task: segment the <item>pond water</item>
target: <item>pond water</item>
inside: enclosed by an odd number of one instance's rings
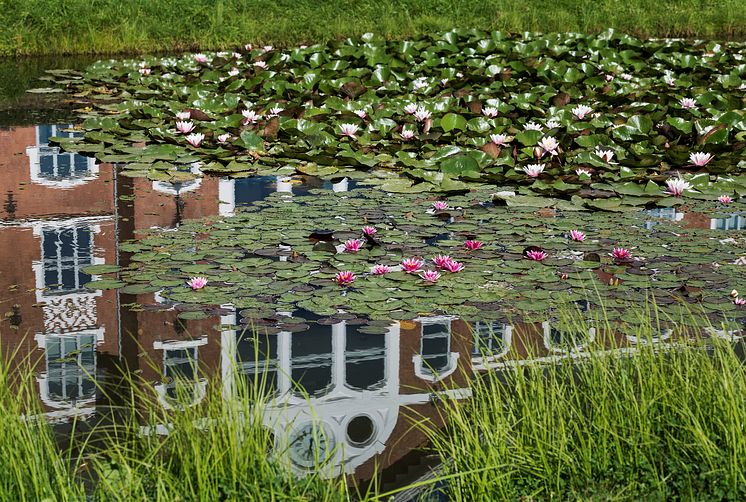
[[[55,97],[29,100],[15,95],[4,100],[0,145],[0,295],[3,354],[13,353],[13,365],[30,359],[38,362],[37,385],[45,416],[63,433],[78,418],[93,422],[115,404],[104,399],[98,386],[109,385],[123,368],[142,376],[165,409],[199,405],[210,383],[218,383],[228,394],[238,385],[260,385],[275,397],[264,417],[293,468],[302,473],[314,464],[306,439],[310,422],[320,424],[327,441],[318,447],[332,454],[328,475],[350,474],[363,481],[382,471],[383,488],[401,485],[422,475],[437,461],[427,454],[425,434],[411,426],[413,415],[439,423],[437,400],[469,398],[469,379],[474,372],[537,359],[580,357],[591,342],[612,350],[645,342],[632,334],[637,320],[625,301],[644,303],[651,291],[668,313],[653,341],[666,345],[685,335],[739,336],[743,316],[727,293],[738,285],[743,247],[744,214],[699,202],[683,207],[661,207],[631,214],[579,213],[564,209],[505,204],[482,191],[450,202],[456,210],[441,215],[428,208],[439,197],[411,196],[417,215],[398,215],[386,206],[396,204],[359,176],[320,177],[294,173],[237,178],[210,176],[157,180],[122,175],[122,167],[48,145],[51,138],[80,136],[71,129],[79,122],[70,105]],[[491,269],[494,275],[481,289],[455,284],[451,300],[403,282],[394,293],[380,295],[362,287],[342,292],[350,308],[345,309],[313,291],[331,291],[330,258],[315,258],[307,250],[339,245],[356,234],[349,228],[315,227],[321,213],[331,222],[362,215],[382,233],[400,231],[415,237],[401,254],[424,255],[424,246],[444,246],[481,236],[477,225],[499,214],[498,240],[478,256],[462,254],[466,267]],[[215,290],[209,301],[191,301],[183,279],[211,271],[216,262],[233,266],[233,274],[245,259],[254,260],[249,283],[211,275]],[[552,239],[540,247],[554,255],[537,267],[524,257],[532,245],[530,229]],[[609,261],[606,256],[621,236],[638,251],[641,261]],[[312,281],[298,279],[298,249],[321,264],[321,275]],[[231,245],[280,229],[287,234],[271,246],[242,247],[239,256]],[[577,250],[567,250],[565,233],[581,222],[594,239]],[[589,299],[571,282],[580,269],[594,285],[618,286]],[[554,302],[562,295],[587,326],[571,330]],[[98,264],[120,266],[127,287],[85,286],[92,282],[114,279]],[[714,328],[682,318],[688,309],[731,324]],[[165,248],[175,260],[166,264],[151,257]],[[179,382],[189,382],[188,400],[176,389]],[[371,243],[366,267],[379,256]],[[50,62],[50,68],[75,66],[75,62]],[[167,279],[156,268],[175,273]],[[597,322],[603,304],[605,321]],[[189,172],[199,174],[199,162]]]

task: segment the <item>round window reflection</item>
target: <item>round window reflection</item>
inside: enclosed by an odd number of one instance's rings
[[[358,415],[349,421],[346,432],[348,442],[353,446],[358,447],[363,447],[369,445],[375,437],[376,427],[372,419],[367,415]]]

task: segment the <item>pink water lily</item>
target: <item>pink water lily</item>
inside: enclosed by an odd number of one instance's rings
[[[509,136],[506,134],[492,134],[490,135],[490,139],[495,145],[502,146],[507,146],[507,145],[513,138]]]
[[[181,112],[177,112],[175,115],[178,120],[185,121],[190,119],[191,117],[191,112],[189,111],[183,111]]]
[[[347,136],[353,139],[356,138],[356,134],[359,128],[359,126],[355,124],[347,123],[343,123],[340,127],[340,134],[343,136]]]
[[[436,201],[434,202],[433,202],[432,206],[435,211],[444,211],[450,208],[447,202],[443,201]]]
[[[199,147],[199,146],[204,139],[205,135],[201,133],[194,133],[187,135],[185,139],[188,143],[194,147]]]
[[[363,119],[367,117],[367,113],[365,110],[359,109],[357,110],[355,110],[352,112],[360,118]]]
[[[721,195],[720,197],[719,195],[718,201],[723,204],[729,204],[733,202],[733,198],[731,196],[727,195]]]
[[[362,229],[363,234],[367,236],[371,236],[371,237],[377,233],[377,229],[375,227],[371,226],[363,226]]]
[[[196,276],[191,278],[187,281],[187,285],[193,290],[198,290],[202,288],[207,285],[208,281],[205,277]]]
[[[187,134],[191,132],[195,129],[195,125],[193,122],[189,121],[176,121],[176,123],[175,123],[177,131],[183,134]]]
[[[530,164],[520,169],[530,177],[537,177],[543,172],[545,167],[544,164]]]
[[[461,271],[466,267],[463,263],[450,259],[443,264],[442,268],[447,271],[452,273],[456,273]]]
[[[667,189],[666,192],[667,193],[674,196],[681,196],[685,190],[691,189],[692,185],[680,177],[672,178],[666,180]]]
[[[582,120],[589,114],[593,112],[592,108],[586,105],[581,104],[572,109],[573,114],[578,120]]]
[[[616,260],[621,261],[626,261],[631,259],[632,255],[630,250],[625,248],[617,247],[619,248],[614,248],[610,254],[610,256]]]
[[[548,136],[541,139],[538,144],[541,149],[542,149],[544,153],[549,153],[554,156],[559,154],[558,149],[560,145],[558,141],[552,136]]]
[[[261,119],[261,115],[252,110],[247,109],[241,112],[244,118],[243,125],[253,124],[257,122],[257,121]]]
[[[378,264],[373,267],[373,269],[372,273],[375,275],[384,275],[390,272],[392,268],[386,265]]]
[[[537,250],[533,250],[527,251],[525,255],[527,259],[535,261],[541,261],[545,259],[548,255],[549,254],[542,250]]]
[[[569,234],[571,240],[579,242],[581,242],[585,240],[586,236],[583,231],[577,230],[571,230]]]
[[[350,271],[341,271],[336,274],[334,281],[341,286],[346,286],[350,285],[355,281],[356,277],[354,273]]]
[[[694,152],[696,153],[691,153],[689,159],[692,164],[699,167],[705,166],[707,164],[712,160],[713,156],[709,153],[699,152]]]
[[[424,260],[412,257],[414,258],[409,258],[402,260],[401,264],[403,272],[409,273],[413,273],[417,272],[421,269],[424,264]]]
[[[400,134],[401,139],[405,141],[411,140],[414,136],[415,135],[414,131],[407,129],[402,129],[401,133]]]
[[[441,276],[440,272],[427,270],[421,273],[420,276],[424,281],[430,283],[434,283],[438,281]]]
[[[344,252],[355,253],[360,251],[364,243],[364,241],[360,239],[349,239],[344,244]]]
[[[464,242],[464,246],[468,249],[466,250],[472,251],[477,250],[483,247],[484,243],[478,240],[467,240]]]
[[[691,98],[683,98],[679,100],[679,102],[680,106],[684,109],[696,109],[697,107],[696,102],[697,101]]]
[[[494,118],[498,116],[498,109],[493,107],[486,107],[482,109],[482,114],[487,117],[490,118]]]
[[[208,59],[206,55],[204,54],[198,53],[200,54],[194,54],[193,58],[194,58],[195,61],[199,63],[203,63],[207,62]]]
[[[412,115],[416,113],[418,109],[418,108],[417,104],[413,103],[407,104],[404,108],[405,113]]]
[[[738,297],[733,300],[733,303],[738,306],[746,305],[746,299]]]
[[[218,136],[217,135],[217,139],[218,143],[226,143],[232,137],[231,134],[227,133],[225,133]]]
[[[443,268],[444,264],[452,260],[451,256],[445,255],[437,255],[432,258],[433,263],[439,268]]]

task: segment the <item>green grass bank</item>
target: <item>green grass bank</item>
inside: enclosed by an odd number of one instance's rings
[[[718,39],[741,39],[746,37],[746,11],[741,0],[655,2],[648,0],[529,0],[522,2],[510,0],[404,0],[331,0],[327,1],[307,0],[194,0],[186,3],[169,0],[0,0],[0,55],[8,56],[94,53],[100,54],[228,48],[247,42],[286,45],[360,35],[371,30],[393,39],[459,28],[476,28],[485,30],[530,31],[574,31],[590,33],[612,28],[642,37],[696,37]]]

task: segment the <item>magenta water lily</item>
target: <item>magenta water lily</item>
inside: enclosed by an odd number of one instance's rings
[[[187,285],[193,290],[197,290],[201,289],[206,286],[208,282],[207,278],[199,276],[190,278],[187,282]]]
[[[526,258],[530,260],[537,261],[542,261],[548,257],[548,253],[542,250],[530,250],[525,253]]]
[[[407,273],[415,273],[421,270],[424,265],[424,261],[415,257],[407,258],[401,261],[401,266],[403,271]]]
[[[632,258],[632,254],[630,250],[626,248],[620,247],[615,247],[610,254],[611,257],[618,261],[627,261]]]
[[[432,206],[435,211],[444,211],[450,208],[447,202],[443,201],[435,201],[437,202],[433,202]]]
[[[463,263],[450,259],[449,259],[443,263],[441,267],[444,270],[452,273],[456,273],[461,271],[466,267]]]
[[[349,239],[344,244],[344,251],[350,253],[355,253],[361,250],[364,243],[364,241],[360,239]]]
[[[352,284],[356,279],[356,277],[354,273],[350,271],[341,271],[336,274],[334,281],[341,286],[347,286]]]
[[[373,267],[372,273],[375,275],[384,275],[390,272],[391,272],[391,267],[386,265],[380,264],[378,264]]]
[[[435,265],[439,268],[443,268],[446,263],[452,260],[450,256],[446,255],[435,255],[432,260]]]
[[[478,240],[467,240],[463,243],[467,250],[472,251],[477,250],[483,247],[484,243]]]
[[[421,278],[426,282],[430,283],[434,283],[436,282],[440,279],[441,275],[439,272],[435,271],[427,270],[428,271],[423,271],[420,275]]]
[[[720,197],[719,195],[718,201],[723,204],[729,204],[733,202],[733,198],[731,196],[727,195],[721,195]]]
[[[571,240],[579,242],[583,242],[584,241],[586,237],[585,233],[579,230],[571,230],[569,234]]]

